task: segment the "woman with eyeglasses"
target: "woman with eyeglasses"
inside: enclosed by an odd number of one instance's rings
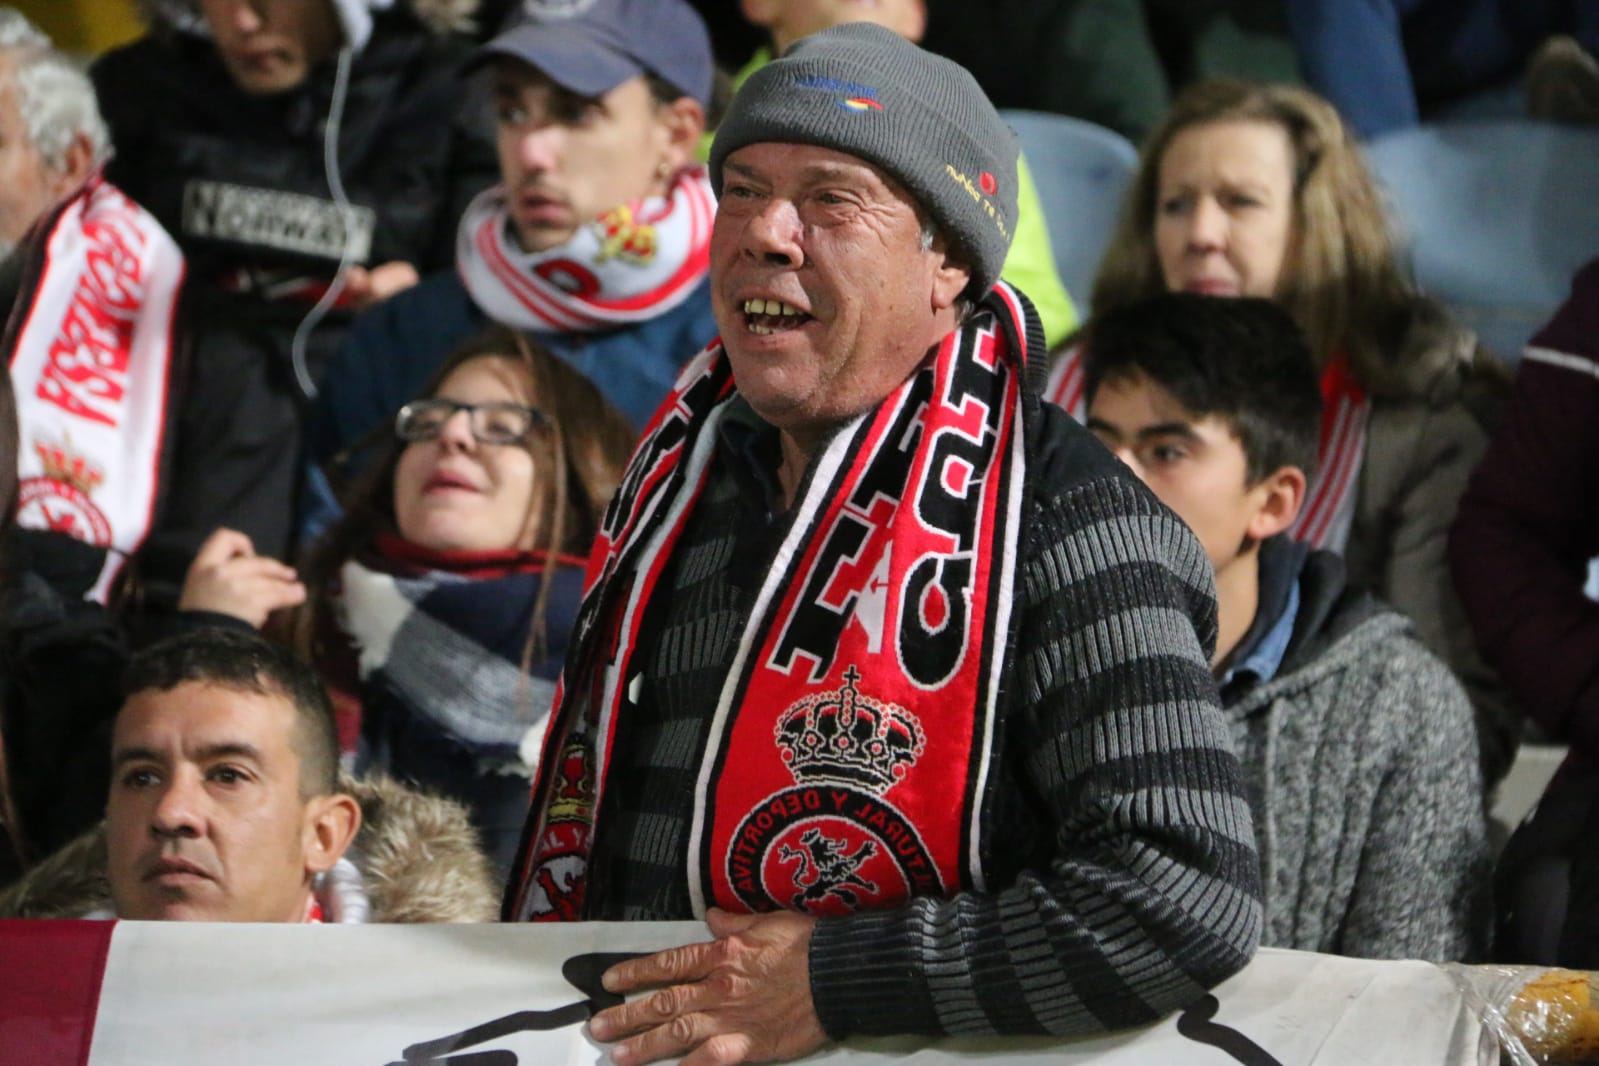
[[[507,871],[520,833],[543,728],[580,599],[586,553],[632,448],[634,431],[585,376],[512,330],[496,328],[454,352],[422,396],[399,410],[388,445],[346,495],[344,516],[312,550],[302,571],[308,599],[289,619],[289,638],[322,672],[339,709],[343,744],[357,749],[356,769],[378,770],[465,803],[491,860]],[[246,603],[223,601],[211,607],[248,618]]]

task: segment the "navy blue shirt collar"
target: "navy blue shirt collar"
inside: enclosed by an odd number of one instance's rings
[[[1262,544],[1258,557],[1259,593],[1255,617],[1229,658],[1217,680],[1224,689],[1232,685],[1265,682],[1275,677],[1280,669],[1292,639],[1300,605],[1299,576],[1309,553],[1308,547],[1278,535]]]

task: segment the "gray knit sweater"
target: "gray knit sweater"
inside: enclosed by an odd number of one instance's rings
[[[1261,924],[1259,866],[1242,776],[1230,746],[1204,647],[1215,639],[1215,611],[1209,567],[1194,536],[1083,429],[1051,407],[1032,439],[1013,632],[988,794],[984,797],[981,863],[989,888],[819,922],[810,945],[811,984],[818,1015],[829,1034],[1082,1033],[1146,1023],[1177,1009],[1247,963]],[[736,465],[724,453],[678,547],[653,645],[637,714],[618,736],[591,876],[589,918],[689,918],[686,886],[687,826],[706,723],[737,634],[748,583],[770,538],[761,486],[738,482]],[[936,706],[916,710],[935,724]]]
[[[1249,783],[1266,889],[1267,926],[1263,944],[1358,957],[1472,961],[1483,953],[1487,931],[1488,855],[1476,734],[1471,705],[1459,683],[1442,662],[1420,644],[1408,620],[1365,595],[1345,589],[1342,564],[1334,554],[1313,553],[1300,575],[1301,606],[1286,657],[1276,677],[1238,693],[1227,690],[1227,712]]]

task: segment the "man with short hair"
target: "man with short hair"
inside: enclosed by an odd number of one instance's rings
[[[111,789],[107,806],[108,879],[118,917],[155,920],[304,921],[323,916],[312,888],[317,877],[333,869],[360,827],[360,806],[337,788],[338,746],[331,707],[316,677],[284,649],[233,631],[218,630],[149,652],[131,662],[124,684],[126,699],[113,731]]]
[[[524,16],[481,49],[475,62],[488,68],[502,182],[468,207],[457,236],[455,266],[362,316],[329,370],[312,417],[310,459],[323,467],[368,436],[417,394],[452,349],[494,320],[523,330],[593,380],[607,398],[640,427],[669,390],[684,362],[715,334],[705,276],[714,197],[694,154],[712,100],[713,60],[705,25],[684,0],[600,0],[580,5],[528,0]],[[323,497],[312,526],[324,522],[331,509],[315,469],[310,478]]]
[[[240,629],[196,629],[158,643],[134,656],[123,677],[124,702],[114,725],[106,824],[42,863],[0,899],[0,914],[15,916],[81,916],[101,905],[123,919],[288,922],[483,921],[492,915],[493,888],[488,866],[459,806],[384,782],[342,782],[338,775],[338,745],[331,706],[316,674],[286,649]],[[94,898],[101,863],[109,902]],[[344,857],[360,832],[364,843],[354,862]]]
[[[1314,362],[1291,316],[1270,300],[1216,298],[1173,292],[1128,306],[1096,319],[1085,360],[1089,428],[1194,530],[1216,570],[1219,633],[1212,663],[1249,787],[1267,890],[1265,945],[1360,957],[1472,961],[1486,948],[1487,843],[1474,721],[1468,698],[1451,672],[1421,644],[1407,619],[1345,583],[1342,559],[1281,536],[1297,517],[1317,455],[1321,394]]]
[[[801,1057],[830,1038],[883,1033],[1082,1033],[1153,1021],[1245,965],[1259,933],[1261,887],[1247,803],[1206,663],[1215,617],[1207,564],[1193,536],[1086,433],[1044,406],[1025,386],[1025,361],[1044,357],[1037,321],[1022,295],[997,281],[1014,228],[1017,143],[968,73],[876,25],[852,24],[816,33],[749,78],[733,102],[709,158],[721,195],[711,248],[711,291],[722,340],[691,363],[647,430],[601,531],[505,912],[508,919],[706,919],[716,940],[621,964],[606,975],[610,990],[662,989],[596,1016],[591,1031],[625,1065],[687,1054],[724,1063]]]

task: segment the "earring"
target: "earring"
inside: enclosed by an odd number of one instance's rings
[[[664,181],[672,176],[674,169],[671,164],[663,160],[655,167],[655,175],[658,180]]]

